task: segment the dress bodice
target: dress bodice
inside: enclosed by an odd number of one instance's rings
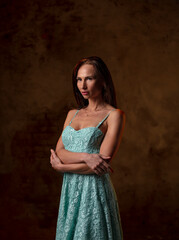
[[[69,151],[76,152],[77,152],[98,153],[100,149],[101,144],[104,137],[104,133],[99,129],[99,127],[109,115],[111,111],[116,110],[116,109],[111,110],[103,120],[95,127],[89,127],[83,128],[79,130],[76,130],[72,127],[70,125],[72,121],[76,115],[79,111],[79,109],[78,109],[67,127],[63,130],[62,135],[62,139],[65,149]]]
[[[83,152],[94,153],[98,153],[100,148],[101,143],[104,136],[104,135],[100,129],[95,127],[94,128],[92,127],[84,128],[79,130],[75,130],[75,129],[68,125],[64,130],[62,134],[62,139],[65,149],[69,151],[76,152]]]

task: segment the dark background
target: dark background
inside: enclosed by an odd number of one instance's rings
[[[177,57],[179,1],[167,0],[158,1],[136,0],[44,0],[0,0],[0,7],[0,56],[1,90],[0,94],[1,106],[1,135],[0,146],[1,150],[0,175],[1,194],[0,205],[1,218],[0,223],[0,239],[27,240],[54,240],[61,188],[62,176],[53,170],[49,162],[50,148],[55,146],[62,129],[66,114],[70,108],[76,106],[72,91],[71,76],[72,70],[77,61],[83,57],[97,55],[105,61],[111,72],[116,89],[118,103],[118,107],[126,113],[126,124],[121,144],[118,153],[112,163],[114,173],[111,177],[117,193],[124,234],[124,240],[162,240],[177,239],[177,211],[178,199],[177,158],[178,154],[177,133],[177,80],[179,71]]]

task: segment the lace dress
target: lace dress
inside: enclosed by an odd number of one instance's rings
[[[117,198],[109,173],[103,174],[101,177],[96,174],[78,174],[65,172],[63,176],[63,181],[62,185],[59,209],[56,232],[56,240],[122,240],[123,236]],[[70,125],[79,110],[77,110],[69,125],[62,131],[62,139],[65,149],[72,152],[76,152],[99,153],[101,143],[104,137],[103,132],[98,128],[108,116],[110,113],[95,127],[88,127],[78,130],[73,129]]]

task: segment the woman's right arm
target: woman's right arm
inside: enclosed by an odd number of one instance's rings
[[[81,153],[76,152],[72,152],[65,149],[62,140],[62,133],[57,143],[55,151],[57,155],[61,160],[64,164],[79,163],[84,163],[85,161],[89,156],[89,154],[87,153],[79,152]],[[76,109],[74,110],[70,110],[67,115],[64,125],[63,130],[68,126],[72,118],[77,110]]]
[[[110,171],[113,172],[112,168],[108,169],[108,168],[106,169],[102,166],[95,168],[94,169],[89,167],[86,163],[64,164],[62,162],[56,154],[53,149],[51,149],[50,162],[53,168],[58,171],[61,172],[69,172],[81,174],[93,174],[95,173],[99,175],[103,174]]]

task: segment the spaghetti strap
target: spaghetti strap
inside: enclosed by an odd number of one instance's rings
[[[99,122],[99,123],[96,127],[96,128],[100,128],[99,127],[106,119],[112,111],[117,110],[115,109],[114,109],[110,111],[103,120]]]
[[[71,124],[73,119],[74,119],[76,115],[79,111],[81,109],[78,109],[73,117],[70,122],[69,125]]]

